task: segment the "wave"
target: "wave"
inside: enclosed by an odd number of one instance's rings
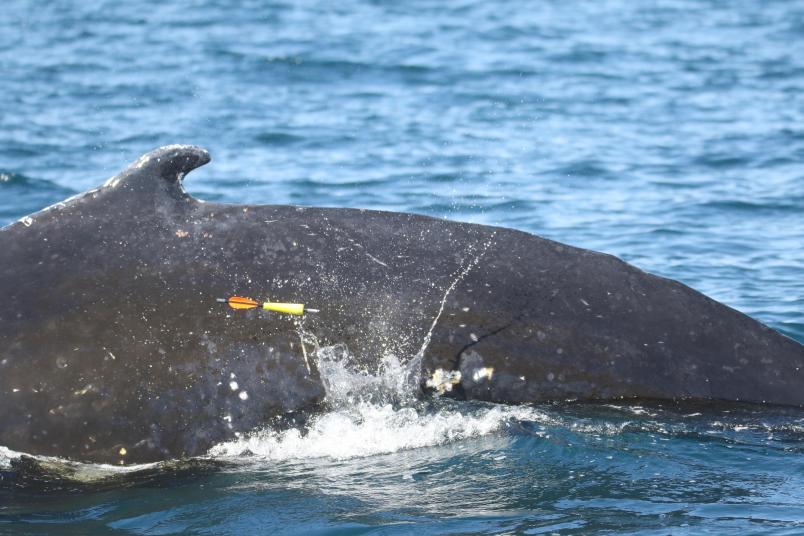
[[[11,172],[0,171],[0,188],[12,186],[23,185],[29,184],[33,181],[27,177],[23,175]]]
[[[48,180],[30,177],[26,175],[9,171],[0,170],[0,195],[6,195],[5,192],[9,195],[13,194],[24,199],[26,195],[36,194],[45,195],[51,197],[60,197],[72,195],[76,193],[74,190],[59,185]]]
[[[33,178],[20,174],[0,170],[0,227],[21,217],[39,210],[74,194],[74,191],[46,180]]]

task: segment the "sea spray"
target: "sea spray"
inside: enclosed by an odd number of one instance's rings
[[[408,361],[391,354],[382,355],[373,371],[360,364],[344,343],[321,347],[313,335],[300,328],[300,335],[319,374],[326,393],[327,412],[314,416],[304,427],[295,427],[282,430],[268,429],[256,430],[242,438],[217,445],[209,451],[209,455],[217,458],[246,457],[270,460],[317,458],[344,459],[390,453],[402,450],[436,445],[481,436],[498,431],[512,421],[540,419],[540,411],[526,407],[510,407],[485,404],[465,404],[449,400],[422,401],[416,397],[420,379],[421,353]]]
[[[450,293],[479,262],[492,242],[479,245],[479,252],[459,268],[444,289],[440,306],[416,356],[405,359],[391,353],[383,353],[372,367],[357,359],[343,343],[321,347],[316,336],[305,328],[304,319],[298,319],[296,325],[305,361],[309,371],[311,358],[325,390],[326,412],[313,417],[304,427],[295,427],[282,430],[270,429],[256,430],[244,437],[215,446],[208,453],[214,457],[240,457],[247,456],[275,460],[328,457],[342,459],[395,452],[399,450],[438,445],[453,441],[485,435],[499,430],[511,421],[540,419],[544,416],[534,408],[497,406],[489,404],[468,405],[449,400],[423,401],[418,398],[422,360]]]

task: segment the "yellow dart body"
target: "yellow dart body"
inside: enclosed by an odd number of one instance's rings
[[[284,303],[264,302],[262,305],[262,309],[272,311],[285,313],[295,315],[304,315],[304,304]]]

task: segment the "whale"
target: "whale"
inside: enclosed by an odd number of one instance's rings
[[[0,445],[14,451],[86,462],[126,465],[200,456],[216,444],[327,409],[321,372],[311,356],[320,348],[340,346],[369,371],[390,354],[415,365],[417,395],[510,404],[631,399],[731,401],[804,406],[804,346],[769,327],[674,280],[650,274],[611,255],[581,249],[513,229],[450,221],[421,215],[360,209],[208,203],[190,196],[182,186],[185,175],[210,161],[208,151],[192,145],[172,145],[151,151],[99,187],[25,217],[0,230]],[[299,317],[261,311],[234,311],[215,300],[232,295],[304,304],[319,311]]]

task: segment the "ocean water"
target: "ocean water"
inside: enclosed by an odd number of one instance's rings
[[[185,185],[193,196],[213,201],[355,207],[415,212],[451,219],[514,227],[570,244],[612,253],[646,270],[680,280],[804,343],[804,4],[755,0],[560,1],[258,1],[98,2],[11,0],[0,5],[0,226],[102,182],[149,149],[171,143],[196,143],[212,151],[213,163],[188,175]],[[404,381],[410,365],[388,356],[378,376],[368,376],[350,366],[348,353],[333,347],[313,357],[325,368],[330,412],[317,416],[303,429],[261,430],[239,441],[217,446],[203,459],[126,470],[42,459],[34,463],[0,446],[0,534],[490,534],[699,534],[804,533],[804,411],[786,408],[681,403],[555,404],[515,407],[412,399]]]

